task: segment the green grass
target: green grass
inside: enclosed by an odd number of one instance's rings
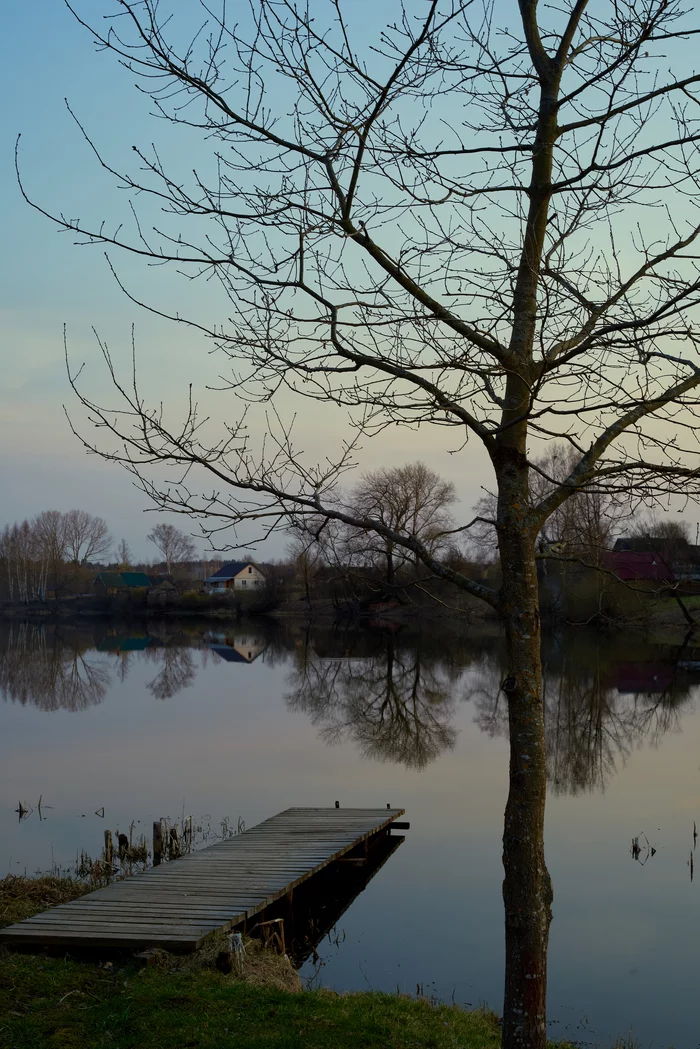
[[[290,981],[287,960],[250,946],[250,984],[222,975],[210,966],[218,947],[213,948],[182,960],[165,955],[152,967],[138,968],[130,960],[104,964],[0,950],[0,1048],[5,1049],[253,1049],[499,1049],[500,1031],[496,1015],[480,1011],[471,1012],[396,995],[369,993],[339,995],[325,990],[293,992],[280,989],[279,979]],[[85,886],[67,879],[6,879],[0,882],[0,926],[85,892]]]
[[[154,969],[106,968],[74,961],[4,953],[0,954],[0,1046],[10,1049],[109,1049],[225,1049],[230,1046],[242,1049],[377,1049],[496,1049],[500,1042],[498,1023],[491,1014],[463,1011],[391,995],[372,993],[337,995],[322,991],[294,993],[239,983],[212,970],[169,972]]]

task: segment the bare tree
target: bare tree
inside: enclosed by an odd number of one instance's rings
[[[154,527],[153,531],[147,535],[147,539],[154,543],[165,561],[168,573],[170,573],[174,564],[186,562],[194,559],[196,555],[195,545],[192,539],[172,525],[165,523],[160,523]]]
[[[66,550],[68,556],[75,566],[84,565],[90,561],[104,557],[110,548],[112,541],[107,525],[103,518],[92,515],[83,510],[71,510],[64,515],[63,525],[65,534]]]
[[[0,547],[5,569],[9,597],[25,603],[33,598],[42,596],[45,591],[47,567],[45,562],[37,560],[39,553],[32,525],[26,520],[20,524],[8,525],[3,531]]]
[[[287,553],[294,566],[295,573],[304,585],[304,591],[308,609],[312,608],[311,583],[324,559],[324,547],[320,540],[318,532],[311,527],[306,527],[307,522],[301,521],[290,526],[290,539],[287,546]]]
[[[80,395],[106,442],[89,442],[133,472],[161,508],[217,518],[214,528],[252,519],[267,531],[293,514],[323,515],[401,545],[433,572],[490,604],[502,616],[510,666],[502,687],[508,698],[511,755],[503,850],[506,947],[503,1046],[545,1048],[546,959],[552,892],[544,856],[546,770],[535,541],[551,515],[579,492],[636,492],[650,502],[675,494],[697,497],[699,234],[697,21],[679,1],[568,0],[555,7],[519,0],[518,11],[472,0],[392,0],[382,32],[371,33],[349,0],[313,0],[309,8],[284,0],[251,0],[249,14],[229,23],[223,3],[171,7],[160,0],[111,0],[115,18],[88,27],[99,48],[119,61],[154,98],[158,115],[186,131],[188,148],[197,129],[204,145],[192,171],[168,167],[157,147],[135,148],[135,169],[118,171],[83,131],[96,156],[132,198],[123,222],[53,217],[82,241],[118,248],[222,285],[225,322],[189,318],[232,361],[231,391],[267,406],[270,434],[258,449],[245,419],[228,414],[221,432],[208,441],[196,405],[174,429],[131,382],[121,382],[105,346],[102,350],[120,395],[118,411]],[[356,439],[333,461],[325,448],[318,465],[300,458],[274,401],[280,388],[348,408],[361,436],[394,424],[452,427],[451,450],[478,440],[493,465],[502,584],[498,592],[449,566],[416,536],[355,513],[338,484],[355,460]],[[575,466],[534,506],[530,497],[531,472],[543,442],[561,436],[575,451]],[[196,470],[208,476],[208,494],[199,498],[192,486]],[[151,479],[173,466],[171,485]]]
[[[566,554],[585,558],[587,563],[600,565],[602,552],[610,548],[613,534],[633,518],[639,499],[633,492],[619,492],[607,487],[581,489],[556,508],[543,524],[538,537],[538,546],[541,553],[545,554],[555,548]],[[529,505],[534,509],[567,480],[576,466],[578,459],[576,450],[563,440],[552,443],[546,454],[534,460],[530,470]],[[488,493],[479,500],[474,510],[480,520],[470,533],[471,540],[481,548],[492,551],[498,550],[498,537],[496,524],[498,501],[497,493]]]
[[[46,510],[38,514],[31,522],[31,533],[35,571],[42,581],[34,586],[36,596],[43,596],[49,580],[54,590],[58,589],[61,579],[63,565],[67,547],[67,535],[65,517],[59,510]]]
[[[386,527],[388,533],[384,535],[362,528],[346,528],[349,548],[366,563],[380,563],[384,569],[387,583],[394,583],[396,570],[408,560],[415,563],[420,560],[416,552],[392,541],[391,532],[413,537],[421,543],[434,559],[443,552],[454,529],[454,523],[449,508],[457,499],[454,484],[441,479],[437,473],[420,461],[400,467],[385,468],[365,473],[357,486],[352,491],[349,498],[355,517],[376,519]]]
[[[47,510],[40,513],[32,520],[32,531],[34,535],[38,554],[49,563],[54,564],[62,561],[65,555],[67,547],[67,538],[65,516],[58,510]]]
[[[132,554],[128,542],[122,537],[115,551],[116,562],[124,569],[131,567]]]
[[[630,535],[634,537],[648,540],[659,539],[671,545],[686,546],[690,544],[691,535],[688,523],[681,520],[665,519],[660,519],[653,514],[645,519],[636,521],[630,529]]]

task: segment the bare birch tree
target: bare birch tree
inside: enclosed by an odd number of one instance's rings
[[[45,568],[37,563],[37,546],[31,524],[26,520],[19,524],[5,527],[2,534],[2,558],[4,563],[10,600],[16,600],[26,603],[31,599],[41,595],[45,580]]]
[[[132,562],[132,556],[130,547],[126,539],[122,538],[116,548],[115,555],[117,563],[122,569],[126,569],[130,567]]]
[[[146,536],[148,540],[154,543],[164,559],[168,574],[172,571],[173,565],[193,560],[196,555],[195,545],[191,537],[182,532],[173,525],[165,523],[160,523]]]
[[[67,548],[67,533],[65,515],[57,510],[46,510],[39,513],[31,522],[32,551],[32,562],[34,577],[33,589],[35,596],[44,596],[49,581],[54,590],[58,588],[61,581],[63,563]]]
[[[503,843],[506,955],[503,1046],[545,1048],[546,951],[553,893],[543,854],[546,771],[535,545],[547,519],[577,492],[635,491],[651,502],[678,493],[698,495],[697,442],[698,365],[700,73],[696,72],[697,18],[677,0],[574,0],[539,8],[535,0],[497,6],[472,0],[390,0],[375,11],[387,21],[374,33],[350,0],[255,0],[232,21],[221,3],[177,6],[155,0],[104,0],[109,20],[88,26],[97,46],[131,72],[163,118],[186,133],[187,171],[152,146],[135,147],[133,166],[118,170],[83,129],[98,161],[132,200],[122,220],[52,218],[82,241],[127,251],[221,285],[226,304],[218,321],[189,319],[231,362],[231,394],[267,404],[271,436],[258,448],[244,420],[228,411],[219,436],[207,442],[197,408],[176,428],[119,374],[102,347],[119,393],[119,409],[81,397],[105,441],[87,441],[134,472],[161,508],[216,518],[216,527],[252,518],[266,530],[299,514],[326,516],[403,546],[430,570],[491,605],[503,619],[510,668],[501,686],[508,699],[511,758]],[[434,557],[418,538],[352,512],[337,484],[354,460],[354,439],[338,458],[300,459],[276,403],[279,390],[334,403],[352,413],[360,434],[371,435],[391,424],[447,426],[452,448],[479,441],[492,464],[497,494],[496,522],[503,581],[497,592]],[[530,499],[530,473],[545,440],[562,436],[575,451],[575,466],[534,506]],[[155,480],[169,464],[179,471],[169,486]],[[199,498],[193,477],[206,476],[207,494]],[[193,135],[200,131],[201,151],[192,154]]]

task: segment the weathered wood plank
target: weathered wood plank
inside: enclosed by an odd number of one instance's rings
[[[293,808],[281,813],[239,835],[168,864],[162,864],[0,931],[0,941],[8,943],[130,947],[167,946],[195,950],[210,932],[230,929],[233,925],[255,915],[331,863],[389,827],[405,811],[401,809],[311,809]]]

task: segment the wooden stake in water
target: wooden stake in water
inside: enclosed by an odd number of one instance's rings
[[[153,867],[161,865],[164,849],[162,830],[162,826],[160,821],[154,821],[153,826]]]
[[[104,839],[105,843],[104,852],[104,859],[107,867],[111,868],[113,857],[113,843],[111,830],[107,829],[104,833]]]
[[[178,834],[177,826],[170,827],[168,846],[168,858],[171,860],[178,858],[180,855],[180,844]]]

